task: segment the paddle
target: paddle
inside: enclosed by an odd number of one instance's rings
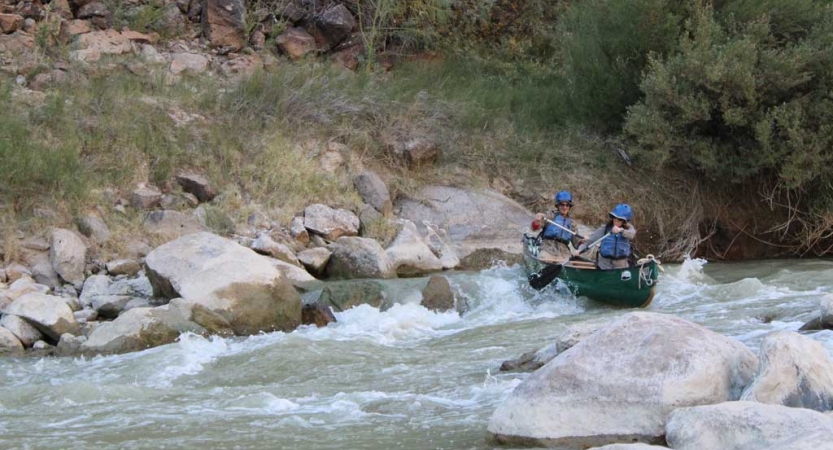
[[[584,236],[579,235],[578,233],[559,224],[548,219],[544,218],[545,221],[550,224],[554,225],[559,228],[571,234],[576,236],[581,239],[584,239]]]
[[[529,283],[532,288],[536,290],[541,290],[552,282],[559,274],[563,268],[563,263],[546,266],[538,272],[531,274],[528,278]],[[607,233],[602,237],[589,245],[578,254],[580,255],[586,252],[598,244],[612,233]]]

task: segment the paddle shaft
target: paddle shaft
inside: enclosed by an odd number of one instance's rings
[[[582,254],[588,251],[592,248],[597,245],[603,240],[612,234],[612,233],[609,232],[597,240],[590,244],[583,250],[578,254]]]

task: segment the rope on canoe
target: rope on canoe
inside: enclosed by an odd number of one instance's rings
[[[655,258],[651,253],[644,258],[638,260],[636,264],[640,267],[638,285],[640,290],[643,280],[648,287],[652,286],[655,282],[651,277],[651,271],[648,265],[651,262],[655,262],[660,270],[665,270],[661,268],[660,261]]]

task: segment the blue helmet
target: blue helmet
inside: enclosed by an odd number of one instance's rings
[[[556,194],[555,199],[555,203],[556,205],[562,202],[566,202],[571,206],[573,206],[571,193],[568,191],[561,191]]]
[[[632,209],[627,203],[621,203],[616,205],[613,209],[608,215],[612,218],[617,218],[626,221],[630,221],[632,218]]]

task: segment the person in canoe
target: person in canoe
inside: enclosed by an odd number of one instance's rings
[[[576,234],[577,226],[569,216],[570,209],[573,205],[571,193],[567,191],[559,191],[554,198],[556,209],[547,213],[538,213],[531,225],[532,231],[542,230],[541,235],[542,241],[540,258],[549,262],[563,263],[571,257],[571,244],[573,249],[579,245],[581,238]]]
[[[622,203],[615,206],[609,214],[609,222],[599,228],[578,247],[574,254],[578,254],[586,249],[588,242],[592,243],[601,239],[597,256],[596,264],[599,269],[605,270],[625,268],[629,267],[629,258],[631,254],[631,241],[636,237],[636,230],[632,223],[632,209],[628,204]]]

